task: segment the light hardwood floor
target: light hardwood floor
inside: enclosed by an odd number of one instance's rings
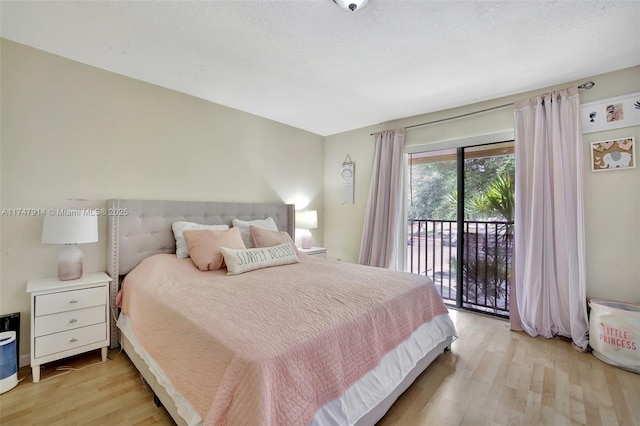
[[[470,313],[451,310],[460,337],[452,346],[452,351],[442,354],[400,398],[378,425],[382,426],[399,425],[621,425],[640,426],[640,375],[618,369],[603,363],[590,354],[574,352],[569,342],[559,339],[532,338],[523,333],[510,332],[506,321]],[[30,375],[14,389],[0,396],[0,425],[143,425],[152,424],[169,425],[173,423],[164,409],[154,407],[151,390],[144,386],[137,372],[124,353],[110,351],[111,361],[57,377],[56,365],[71,365],[80,368],[100,361],[99,350],[58,364],[49,364],[42,374],[42,383],[33,384]],[[27,376],[29,369],[22,369],[19,377]]]

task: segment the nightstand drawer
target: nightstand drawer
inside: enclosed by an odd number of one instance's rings
[[[101,286],[93,288],[67,291],[37,296],[35,298],[35,316],[41,316],[61,312],[80,309],[105,304],[107,290],[105,286]]]
[[[49,335],[35,338],[35,357],[37,358],[68,350],[106,340],[106,323],[102,323],[94,325],[59,333]]]
[[[90,325],[102,323],[106,322],[106,312],[105,305],[102,305],[94,307],[64,312],[43,316],[35,317],[34,331],[36,337],[83,327]]]

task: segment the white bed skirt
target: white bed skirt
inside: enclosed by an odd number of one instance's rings
[[[373,424],[381,417],[397,398],[429,364],[438,355],[453,342],[457,333],[449,315],[440,315],[420,327],[407,339],[397,347],[385,355],[378,365],[345,391],[343,395],[321,407],[310,424],[314,426],[343,425],[360,425]],[[175,388],[163,370],[144,349],[133,332],[128,316],[121,313],[116,324],[137,355],[142,359],[157,381],[174,401],[180,419],[173,419],[180,423],[191,425],[202,425],[202,420],[192,406]]]

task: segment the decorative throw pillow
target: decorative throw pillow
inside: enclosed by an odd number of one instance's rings
[[[189,255],[192,261],[199,269],[203,271],[220,269],[225,267],[224,258],[220,250],[221,246],[229,247],[237,249],[244,249],[245,247],[240,235],[240,231],[236,228],[223,231],[205,230],[188,230],[184,231],[184,235],[188,248]]]
[[[230,228],[226,225],[208,225],[189,222],[180,221],[171,223],[176,243],[176,256],[179,258],[185,258],[189,257],[187,245],[183,235],[185,230],[227,230]]]
[[[249,226],[252,225],[267,229],[274,231],[278,231],[278,228],[273,218],[270,217],[266,219],[259,219],[255,220],[247,221],[236,219],[232,220],[233,227],[239,227],[243,241],[246,247],[250,248],[254,247],[252,238],[250,233]]]
[[[258,269],[289,264],[298,263],[298,258],[295,252],[293,244],[285,243],[273,247],[238,249],[219,247],[224,257],[227,268],[227,275],[235,275]]]
[[[296,254],[299,254],[294,242],[288,232],[284,231],[274,231],[252,225],[250,225],[249,230],[252,238],[253,246],[257,248],[270,247],[286,243],[290,243],[294,248]]]

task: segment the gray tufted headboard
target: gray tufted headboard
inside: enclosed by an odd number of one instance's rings
[[[171,226],[174,221],[186,221],[207,224],[226,224],[231,227],[233,218],[244,220],[262,219],[272,217],[281,231],[287,231],[293,238],[295,225],[295,205],[255,203],[199,202],[191,201],[165,201],[113,199],[108,201],[108,255],[107,264],[108,272],[112,279],[110,290],[111,307],[114,308],[121,277],[127,274],[143,259],[152,255],[162,253],[176,253],[175,241]],[[114,322],[111,326],[111,336],[112,348],[117,344],[117,329]]]

